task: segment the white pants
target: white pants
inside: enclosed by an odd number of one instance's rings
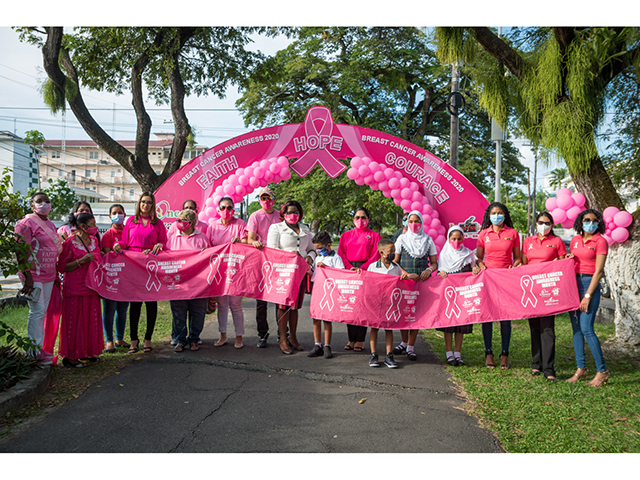
[[[229,310],[231,310],[234,326],[235,336],[244,336],[244,316],[241,304],[242,298],[241,296],[226,295],[218,297],[218,309],[217,316],[219,324],[219,333],[227,333],[228,315]]]
[[[41,347],[43,346],[44,336],[44,322],[54,283],[53,281],[45,283],[39,282],[34,282],[33,285],[34,289],[37,287],[41,289],[41,293],[37,302],[28,301],[29,312],[27,322],[27,327],[28,337],[36,342]]]

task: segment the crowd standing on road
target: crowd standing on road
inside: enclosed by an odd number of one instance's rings
[[[149,192],[143,193],[137,202],[135,214],[127,219],[123,205],[115,204],[109,209],[112,227],[100,237],[90,205],[83,201],[75,204],[65,225],[57,230],[48,217],[51,207],[51,200],[42,191],[33,195],[30,204],[33,212],[16,224],[15,230],[31,248],[30,259],[17,259],[21,263],[31,262],[33,266],[20,275],[23,285],[22,293],[28,296],[28,335],[39,347],[43,346],[45,317],[55,283],[62,277],[63,303],[59,350],[65,367],[81,368],[97,360],[101,353],[114,353],[117,347],[125,347],[130,354],[139,351],[138,327],[143,302],[124,302],[102,299],[86,285],[85,278],[93,262],[110,252],[135,251],[148,255],[167,250],[200,250],[231,242],[241,242],[259,249],[267,247],[295,253],[306,260],[308,268],[293,306],[275,305],[279,348],[286,356],[304,349],[297,339],[298,312],[302,307],[305,294],[311,293],[316,269],[324,267],[364,270],[424,282],[432,277],[471,272],[476,275],[483,269],[508,268],[575,257],[576,279],[581,301],[579,310],[570,312],[577,370],[567,381],[573,383],[587,376],[584,352],[585,339],[594,358],[597,372],[589,385],[602,386],[609,378],[599,341],[593,329],[600,298],[600,282],[608,250],[602,213],[588,209],[576,217],[569,254],[561,240],[553,232],[553,217],[546,211],[536,217],[537,234],[525,239],[521,251],[519,234],[513,227],[508,208],[497,201],[486,208],[475,251],[465,247],[463,229],[454,225],[447,233],[447,240],[438,257],[434,240],[425,232],[422,214],[418,211],[404,212],[403,227],[389,240],[368,227],[371,217],[367,208],[357,208],[353,217],[354,227],[341,235],[337,250],[333,250],[331,235],[323,230],[313,235],[303,220],[303,206],[295,200],[288,200],[277,210],[273,191],[263,187],[258,196],[261,208],[250,216],[247,224],[234,216],[235,205],[230,197],[220,199],[217,206],[220,217],[208,224],[198,221],[196,201],[186,200],[178,219],[168,231],[157,216],[155,196]],[[199,350],[204,319],[213,299],[189,299],[170,302],[173,319],[172,344],[176,353]],[[544,375],[549,382],[556,382],[554,316],[530,319],[532,364],[531,375]],[[217,297],[217,314],[220,336],[213,346],[220,347],[228,343],[227,328],[229,309],[233,318],[236,349],[244,348],[245,324],[240,295]],[[393,346],[393,330],[386,330],[384,366],[397,368],[394,355],[405,354],[409,360],[416,360],[415,346],[418,330],[401,330],[401,344]],[[461,353],[464,335],[472,333],[473,325],[438,329],[444,332],[447,364],[454,366],[465,365]],[[331,358],[332,322],[313,318],[314,346],[307,356]],[[266,348],[269,335],[268,302],[256,300],[257,348]],[[146,303],[146,325],[143,352],[150,353],[158,306],[156,301]],[[348,342],[344,350],[364,351],[367,327],[347,325]],[[500,367],[507,370],[512,322],[500,321],[501,343]],[[496,368],[492,347],[492,322],[482,324],[486,368]],[[377,342],[378,328],[370,328],[370,367],[378,367]],[[29,351],[45,364],[52,363],[53,353]],[[128,307],[131,344],[123,340]]]

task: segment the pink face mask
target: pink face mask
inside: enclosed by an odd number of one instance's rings
[[[190,222],[186,221],[177,221],[176,224],[177,229],[181,232],[183,232],[187,230],[190,226]]]
[[[357,229],[364,229],[368,225],[369,221],[368,219],[357,219],[355,220],[354,221],[354,225],[355,225]]]
[[[49,203],[42,202],[40,203],[34,203],[33,208],[34,212],[40,215],[46,216],[50,213],[51,209],[51,204]]]
[[[93,236],[97,234],[99,230],[97,226],[95,227],[89,227],[85,228],[85,230],[89,235]]]
[[[263,209],[267,210],[271,209],[274,205],[274,200],[270,198],[271,199],[265,200],[260,200],[260,205],[261,205]]]
[[[233,215],[233,210],[229,210],[225,208],[219,210],[221,218],[226,220],[230,219]]]
[[[423,224],[414,222],[415,223],[409,223],[408,226],[409,230],[413,233],[414,233],[418,234]]]
[[[463,243],[463,241],[461,240],[449,240],[449,242],[452,246],[454,249],[458,250],[462,247]]]
[[[299,214],[285,214],[284,217],[285,221],[289,224],[293,225],[298,223],[300,216]]]

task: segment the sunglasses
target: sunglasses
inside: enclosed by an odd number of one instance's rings
[[[355,216],[354,219],[355,220],[363,219],[364,220],[365,220],[369,218],[366,216]]]
[[[219,206],[219,210],[221,211],[226,209],[228,211],[233,211],[234,209],[234,207],[232,206]]]
[[[547,222],[539,221],[538,220],[537,225],[543,225],[548,226],[552,225],[551,222]]]
[[[588,218],[584,218],[583,221],[584,224],[598,223],[598,220],[596,219]]]

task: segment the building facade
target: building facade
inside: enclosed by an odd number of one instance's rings
[[[26,145],[22,138],[8,131],[0,131],[0,176],[5,168],[9,168],[12,185],[12,193],[20,192],[25,197],[29,189],[38,187],[38,162],[39,150],[30,145]]]

